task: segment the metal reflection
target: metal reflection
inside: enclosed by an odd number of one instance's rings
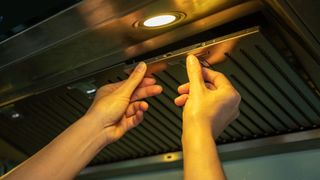
[[[177,4],[178,1],[154,1],[148,0],[136,2],[128,3],[124,0],[118,1],[102,0],[96,0],[91,2],[85,1],[67,10],[32,28],[25,32],[14,37],[0,44],[0,92],[0,105],[4,105],[17,100],[31,95],[77,79],[82,78],[92,73],[112,66],[123,62],[128,59],[209,29],[248,14],[255,12],[261,8],[261,4],[256,1],[223,1],[223,6],[218,5],[213,10],[207,11],[207,9],[195,8],[192,1],[186,1],[182,4]],[[181,24],[176,24],[167,28],[152,30],[133,28],[132,24],[139,19],[149,16],[168,11],[176,11],[186,13],[186,17]],[[105,9],[111,14],[106,14],[101,10]],[[209,6],[214,6],[213,1]]]
[[[226,58],[225,53],[232,52],[237,45],[241,38],[245,36],[259,31],[259,27],[253,27],[242,31],[227,35],[223,37],[200,43],[175,51],[171,52],[145,60],[148,66],[147,76],[151,76],[156,73],[160,72],[166,69],[168,66],[173,65],[180,64],[185,65],[185,60],[188,55],[192,54],[198,57],[202,66],[206,67],[223,62]],[[129,74],[133,69],[135,64],[128,66],[124,71]]]

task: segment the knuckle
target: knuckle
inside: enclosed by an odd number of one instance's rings
[[[138,99],[138,95],[137,94],[133,94],[131,98],[133,101],[137,100]]]
[[[101,94],[105,91],[106,87],[105,86],[101,86],[103,87],[98,88],[96,92],[96,94]]]
[[[218,75],[216,76],[224,76],[224,74],[218,71],[216,71],[214,72]]]
[[[241,103],[240,102],[242,98],[238,91],[234,91],[236,92],[236,98],[235,96],[237,103]]]
[[[226,78],[226,77],[223,73],[216,71],[215,71],[217,79],[218,78]]]
[[[232,118],[232,120],[236,120],[240,115],[240,111],[238,110],[237,109],[235,113],[233,113]]]
[[[237,103],[239,103],[241,100],[241,96],[237,90],[233,88],[230,90],[230,96],[233,101]]]

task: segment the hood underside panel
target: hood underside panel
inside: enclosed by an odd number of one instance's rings
[[[120,140],[103,149],[90,165],[106,163],[169,152],[181,150],[181,141],[182,109],[175,106],[172,100],[178,96],[176,89],[179,85],[188,81],[184,61],[186,55],[192,53],[198,53],[199,59],[204,58],[208,66],[227,75],[243,98],[240,106],[241,116],[229,126],[217,139],[218,144],[228,143],[271,136],[316,128],[320,125],[320,102],[319,97],[315,92],[279,52],[258,28],[254,27],[243,31],[195,45],[157,57],[146,60],[150,65],[155,62],[169,62],[165,70],[154,74],[158,83],[164,87],[164,94],[145,100],[151,105],[142,124],[128,133]],[[98,87],[103,84],[120,81],[128,77],[124,70],[129,68],[125,65],[118,65],[90,77],[85,81],[79,81],[67,87],[63,86],[38,95],[32,96],[7,107],[8,114],[2,113],[0,123],[0,135],[27,154],[31,155],[47,144],[51,140],[77,119],[83,115],[92,101],[92,96],[89,92],[90,88]],[[10,118],[13,112],[18,113],[20,118]]]

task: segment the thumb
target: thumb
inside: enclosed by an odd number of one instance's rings
[[[202,68],[198,59],[193,55],[189,55],[187,58],[187,70],[188,76],[190,83],[190,92],[194,91],[200,88],[205,87],[205,84],[203,78],[202,72]]]
[[[143,79],[146,72],[147,67],[145,63],[144,62],[140,62],[136,67],[129,77],[125,82],[119,89],[121,89],[122,93],[123,93],[127,96],[130,97],[134,91],[138,86]]]

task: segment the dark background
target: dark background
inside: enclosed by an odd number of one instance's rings
[[[0,41],[4,40],[17,33],[22,31],[27,28],[42,21],[51,16],[77,3],[82,0],[21,0],[0,0]]]

